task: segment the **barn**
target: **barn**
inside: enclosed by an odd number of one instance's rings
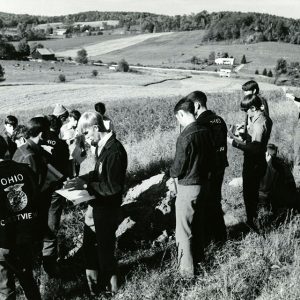
[[[37,48],[32,52],[31,57],[34,59],[51,60],[56,60],[55,54],[51,49],[43,48]]]

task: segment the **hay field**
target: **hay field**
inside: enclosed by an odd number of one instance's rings
[[[117,50],[133,46],[146,40],[158,37],[173,34],[169,32],[164,33],[154,33],[144,34],[133,36],[129,36],[126,38],[122,38],[109,40],[89,45],[84,46],[88,54],[88,56],[93,58],[97,56]],[[77,53],[80,49],[80,47],[69,50],[63,51],[56,51],[56,55],[59,56],[72,57],[76,57]]]

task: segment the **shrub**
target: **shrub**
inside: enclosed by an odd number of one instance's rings
[[[98,71],[97,70],[93,70],[92,73],[92,74],[95,78],[98,74]]]
[[[259,75],[259,71],[257,69],[255,72],[256,75]]]
[[[118,70],[121,72],[128,72],[129,70],[129,66],[128,62],[124,59],[123,59],[119,61],[118,64]]]
[[[65,82],[66,80],[66,78],[64,74],[60,74],[58,77],[60,82]]]

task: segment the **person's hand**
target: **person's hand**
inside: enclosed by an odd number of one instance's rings
[[[78,177],[74,177],[76,178],[70,179],[64,182],[64,189],[73,190],[81,190],[86,188],[86,182],[82,179]]]
[[[45,145],[41,145],[42,148],[47,152],[51,154],[52,154],[53,147],[51,146]]]

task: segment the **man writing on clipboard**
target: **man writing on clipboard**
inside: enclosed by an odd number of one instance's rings
[[[123,146],[116,138],[115,134],[105,127],[102,116],[96,112],[86,112],[81,116],[78,126],[79,131],[84,134],[86,139],[92,140],[97,144],[95,152],[96,160],[94,171],[79,178],[69,181],[66,186],[68,188],[72,187],[75,189],[87,189],[88,192],[96,198],[89,203],[93,209],[92,214],[94,221],[96,241],[97,268],[99,272],[99,276],[94,276],[100,278],[100,282],[98,282],[98,288],[103,291],[109,289],[110,292],[116,292],[118,288],[117,269],[117,262],[115,256],[115,232],[118,226],[120,207],[121,204],[127,166],[127,153]]]

